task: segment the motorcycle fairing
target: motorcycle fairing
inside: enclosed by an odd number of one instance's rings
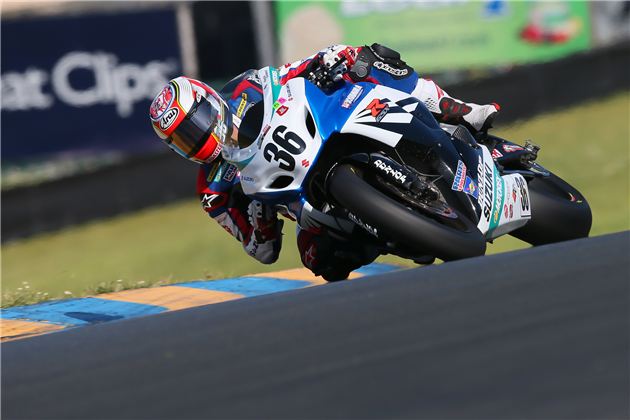
[[[531,209],[527,184],[523,176],[519,174],[512,174],[501,176],[487,147],[480,146],[477,171],[478,202],[481,208],[480,220],[477,227],[488,239],[492,239],[514,230],[526,224],[531,217]]]
[[[442,159],[437,159],[437,172],[451,185],[455,179],[460,159],[465,159],[479,191],[476,196],[469,191],[454,191],[460,200],[476,200],[481,208],[478,229],[490,239],[524,225],[531,216],[526,182],[520,174],[500,176],[489,152],[484,145],[477,149],[478,159],[476,171],[470,156],[464,158],[447,135],[418,100],[400,91],[367,83],[348,84],[328,95],[303,78],[290,79],[283,87],[279,85],[277,71],[271,67],[259,71],[265,102],[263,129],[255,142],[245,148],[224,147],[224,157],[239,166],[241,183],[246,194],[271,204],[285,204],[298,221],[324,215],[312,208],[304,198],[303,184],[309,171],[315,164],[325,142],[335,132],[358,134],[381,142],[394,149],[403,138],[438,152]],[[357,86],[361,87],[361,92],[348,99]],[[282,142],[283,148],[276,146]]]

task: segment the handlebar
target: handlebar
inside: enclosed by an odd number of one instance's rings
[[[316,68],[310,72],[307,79],[323,90],[327,90],[333,88],[335,84],[339,79],[335,80],[335,70],[340,66],[347,60],[346,57],[339,57],[341,58],[330,67],[321,64]]]

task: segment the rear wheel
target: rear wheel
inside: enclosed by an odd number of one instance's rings
[[[378,232],[420,255],[432,255],[443,260],[452,260],[484,255],[486,247],[485,238],[472,222],[458,212],[454,211],[460,223],[458,228],[446,225],[411,208],[384,194],[368,183],[359,175],[359,171],[354,166],[343,164],[334,169],[329,181],[329,191],[336,201],[363,221],[376,228]]]
[[[592,216],[589,204],[581,193],[556,175],[552,174],[548,177],[534,179],[528,183],[532,213],[532,218],[525,226],[514,231],[510,234],[533,245],[539,245],[587,237],[591,228]]]

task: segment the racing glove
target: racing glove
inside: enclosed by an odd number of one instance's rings
[[[249,224],[253,227],[253,231],[257,241],[261,243],[278,238],[278,225],[282,229],[283,222],[277,218],[277,214],[275,210],[268,206],[264,205],[258,200],[252,200],[247,208],[247,212]]]

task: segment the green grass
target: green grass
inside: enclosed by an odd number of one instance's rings
[[[219,278],[301,266],[295,243],[295,229],[292,222],[285,222],[284,246],[279,261],[271,266],[262,265],[246,255],[239,244],[204,214],[194,196],[189,200],[10,243],[2,246],[2,306],[27,303],[41,299],[45,292],[48,298],[83,295],[87,293],[205,278]],[[592,236],[630,228],[629,177],[630,107],[630,91],[610,97],[508,126],[499,126],[495,133],[520,143],[529,138],[542,147],[538,160],[580,190],[587,198],[593,210]],[[505,236],[489,246],[489,254],[528,246],[523,242]],[[409,263],[396,257],[385,256],[380,261]]]

